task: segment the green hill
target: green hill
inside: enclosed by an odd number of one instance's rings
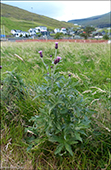
[[[6,34],[10,34],[11,29],[19,29],[23,31],[28,31],[28,29],[43,25],[44,26],[45,26],[49,29],[59,28],[64,27],[74,27],[74,24],[62,21],[60,21],[41,15],[40,15],[33,13],[27,11],[13,6],[8,5],[1,3],[1,24],[5,26],[5,30]]]
[[[74,20],[69,20],[68,22],[70,23],[82,25],[87,26],[93,25],[93,26],[101,28],[108,27],[110,27],[111,25],[111,12],[101,15],[87,18]]]

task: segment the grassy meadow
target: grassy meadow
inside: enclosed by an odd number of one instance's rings
[[[53,59],[55,55],[55,44],[52,42],[1,42],[1,63],[2,67],[1,72],[1,167],[9,167],[14,169],[37,170],[111,170],[111,135],[110,137],[111,129],[111,119],[110,110],[111,98],[110,85],[111,81],[110,68],[110,45],[105,43],[98,44],[84,43],[58,42],[57,56],[61,56],[62,60],[59,64],[59,70],[60,74],[68,78],[68,74],[71,74],[72,83],[75,82],[79,82],[76,88],[85,99],[89,108],[93,109],[94,112],[91,118],[91,127],[86,130],[87,136],[83,137],[83,143],[76,144],[73,148],[73,157],[67,154],[62,156],[58,155],[54,155],[55,146],[51,143],[47,142],[37,147],[37,150],[33,151],[27,151],[29,140],[33,139],[33,134],[26,132],[26,127],[32,126],[32,122],[29,122],[30,117],[38,114],[38,109],[41,102],[42,96],[34,100],[33,99],[37,94],[37,87],[45,82],[42,75],[47,73],[39,55],[38,51],[42,50],[44,61],[51,67],[51,60],[50,56],[51,54]],[[13,80],[10,76],[14,73],[16,80],[16,74],[20,74],[19,82],[19,86],[16,92],[12,93],[12,88]],[[17,96],[22,89],[26,95],[25,98],[22,99]],[[10,77],[6,78],[8,74]]]

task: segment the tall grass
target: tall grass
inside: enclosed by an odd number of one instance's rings
[[[38,51],[43,50],[44,59],[47,64],[51,64],[50,55],[55,56],[54,44],[50,42],[46,43],[34,42],[15,43],[7,42],[3,42],[1,45],[1,59],[2,69],[1,71],[2,97],[4,93],[6,98],[2,98],[1,107],[2,114],[1,115],[1,145],[2,155],[1,159],[2,167],[10,167],[12,166],[18,168],[22,167],[24,169],[39,169],[44,170],[48,169],[61,170],[65,169],[66,170],[70,169],[75,170],[104,170],[111,170],[111,153],[110,134],[111,130],[110,121],[111,117],[110,116],[110,99],[111,101],[110,84],[111,79],[110,70],[110,44],[87,44],[64,42],[60,42],[58,50],[58,56],[62,57],[62,65],[60,62],[61,69],[59,70],[60,74],[66,77],[70,72],[72,81],[73,82],[79,81],[77,88],[80,94],[85,96],[86,103],[90,106],[90,108],[96,110],[92,118],[91,129],[87,129],[88,137],[85,139],[83,145],[79,144],[73,147],[73,151],[74,153],[73,157],[67,156],[60,157],[54,155],[54,151],[55,147],[49,142],[40,145],[38,150],[31,152],[27,152],[27,149],[29,140],[34,139],[34,135],[29,132],[25,132],[26,127],[32,126],[32,122],[28,121],[31,117],[39,112],[38,108],[41,101],[42,95],[40,99],[32,100],[37,94],[37,86],[38,86],[45,82],[42,75],[46,73],[43,65],[40,58]],[[10,88],[13,86],[5,82],[9,71],[12,73],[13,70],[15,70],[13,74],[17,76],[16,74],[20,75],[23,82],[24,86],[22,86],[26,94],[19,101],[15,94],[13,99],[13,95],[10,104],[7,104],[7,94],[5,94],[7,87]],[[17,57],[18,54],[23,60]],[[16,88],[20,88],[17,85]]]

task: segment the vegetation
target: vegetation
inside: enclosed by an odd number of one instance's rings
[[[107,34],[106,33],[103,37],[103,39],[108,40],[109,38]]]
[[[69,23],[61,21],[56,20],[42,15],[40,15],[33,13],[27,11],[19,8],[8,5],[1,3],[1,24],[5,26],[6,30],[6,34],[12,34],[10,33],[11,29],[19,29],[23,31],[27,31],[31,28],[34,28],[38,26],[42,26],[41,25],[45,26],[49,29],[53,29],[54,30],[57,26],[57,28],[66,27],[71,27],[75,26],[71,23]]]
[[[55,51],[53,42],[46,42],[42,43],[38,42],[28,42],[20,43],[2,42],[1,47],[1,61],[2,65],[1,74],[1,87],[2,91],[1,110],[1,167],[19,168],[37,170],[41,169],[62,170],[74,169],[81,170],[89,169],[94,170],[102,169],[107,170],[111,170],[111,156],[110,131],[111,133],[110,124],[110,102],[111,98],[110,89],[110,52],[110,44],[87,44],[64,42],[60,42]],[[60,140],[63,136],[63,132],[67,134],[63,139],[66,143]],[[58,62],[57,56],[61,56],[59,63]],[[69,141],[73,136],[74,135],[75,140]],[[56,138],[51,138],[55,134]],[[60,146],[61,142],[65,146]],[[55,103],[61,100],[61,103]],[[72,109],[76,109],[73,113]],[[68,126],[71,122],[72,126]],[[47,115],[50,111],[50,116]],[[72,134],[70,132],[72,127]],[[42,50],[42,55],[40,51],[40,50]],[[62,127],[65,130],[61,130]]]
[[[89,26],[93,25],[94,27],[98,27],[102,28],[107,27],[111,27],[110,16],[111,18],[111,12],[101,15],[87,18],[84,19],[72,20],[67,21],[70,23],[76,24],[75,23],[79,25]]]
[[[59,33],[59,32],[55,34],[54,38],[57,39],[62,39],[64,35],[63,33]]]

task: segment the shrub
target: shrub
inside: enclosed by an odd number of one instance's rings
[[[63,37],[63,33],[59,33],[59,32],[55,34],[54,39],[61,39]]]
[[[109,38],[107,34],[106,33],[103,37],[104,40],[108,40]]]

